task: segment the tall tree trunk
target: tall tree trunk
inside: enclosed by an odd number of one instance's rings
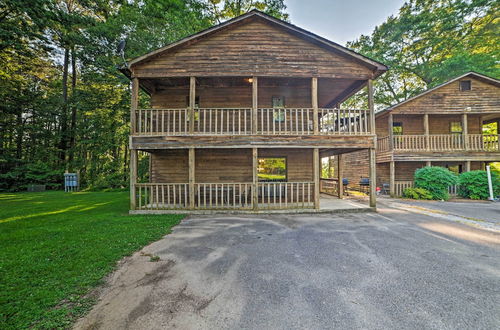
[[[63,68],[62,87],[62,98],[63,106],[62,104],[61,125],[61,132],[59,150],[60,148],[60,160],[65,164],[68,144],[68,124],[67,120],[68,114],[68,78],[69,56],[69,49],[65,47],[64,56]]]
[[[76,129],[77,109],[75,100],[76,86],[77,80],[76,57],[75,50],[73,47],[71,50],[71,59],[72,75],[71,88],[72,86],[71,93],[71,105],[70,103],[71,113],[70,135],[69,142],[69,158],[68,162],[71,166],[74,158],[76,133]]]
[[[22,116],[22,111],[23,110],[19,109],[16,115],[16,144],[16,159],[20,161],[22,157],[23,146],[23,142],[24,128]]]

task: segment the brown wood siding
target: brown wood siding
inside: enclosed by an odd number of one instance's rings
[[[151,183],[188,183],[188,152],[187,148],[182,150],[165,150],[151,153]]]
[[[197,149],[195,152],[195,182],[202,183],[224,183],[237,182],[241,183],[252,182],[252,158],[251,149]],[[156,183],[188,183],[188,150],[183,150],[165,150],[151,153],[152,160],[151,167],[151,182]],[[287,157],[287,176],[289,182],[306,181],[313,181],[312,162],[312,149],[259,149],[258,152],[259,157]]]
[[[401,122],[403,126],[403,135],[420,135],[424,133],[423,115],[416,115],[402,114],[393,116],[393,122]],[[430,115],[429,116],[429,134],[450,134],[450,122],[461,122],[462,118],[461,115]],[[476,114],[468,115],[468,134],[481,134],[481,115]],[[376,119],[376,132],[378,137],[384,137],[389,135],[388,127],[388,116],[382,116]]]
[[[229,183],[233,182],[240,183],[251,183],[253,178],[252,171],[252,153],[251,149],[197,149],[195,155],[195,182],[204,183]]]
[[[255,75],[262,76],[329,77],[361,79],[372,78],[373,72],[364,66],[350,59],[333,53],[293,35],[282,29],[259,19],[256,19],[218,32],[197,42],[163,54],[146,62],[137,64],[132,68],[134,75],[141,77],[182,76],[238,76]]]
[[[344,163],[343,172],[343,177],[349,179],[349,185],[358,185],[362,177],[365,178],[369,177],[369,157],[368,150],[361,150],[355,152],[347,153],[343,154],[343,165]],[[337,161],[335,161],[335,173],[337,173]]]
[[[400,113],[409,113],[456,112],[462,112],[469,107],[471,112],[489,112],[493,111],[500,112],[500,88],[488,83],[468,77],[462,79],[443,86],[427,94],[423,95],[397,107],[392,110],[393,114]],[[471,80],[472,88],[470,91],[460,91],[459,86],[461,80]]]

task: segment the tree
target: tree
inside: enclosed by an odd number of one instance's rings
[[[475,71],[496,77],[500,76],[500,68],[497,64],[500,51],[498,44],[498,38],[500,34],[500,21],[497,14],[500,9],[500,2],[491,0],[412,0],[405,3],[396,16],[391,16],[382,24],[376,27],[371,36],[362,36],[353,42],[349,42],[347,46],[390,67],[390,71],[375,82],[375,101],[384,107],[398,103],[409,97],[420,93],[423,89],[430,88],[468,71]]]

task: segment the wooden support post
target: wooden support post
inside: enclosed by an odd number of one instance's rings
[[[344,155],[341,154],[337,155],[337,161],[338,161],[337,166],[337,170],[338,189],[338,197],[339,199],[343,199],[344,190],[343,183],[343,156]]]
[[[135,186],[137,182],[138,153],[138,149],[130,149],[130,163],[129,167],[130,173],[130,209],[135,211],[136,207]],[[132,136],[136,131],[136,113],[138,106],[139,82],[137,77],[132,78],[131,93],[131,101],[130,124],[131,124],[130,131]]]
[[[189,208],[194,210],[195,206],[195,148],[189,148],[188,161],[188,167],[189,193]]]
[[[394,161],[390,161],[390,174],[389,189],[389,193],[391,197],[395,197],[395,163]]]
[[[467,114],[462,114],[462,129],[463,145],[465,150],[468,150],[469,148],[468,129],[468,118]]]
[[[423,120],[424,130],[425,140],[426,146],[426,150],[429,151],[430,149],[430,145],[429,126],[429,116],[428,114],[424,114]]]
[[[313,170],[314,192],[314,205],[315,209],[319,209],[320,207],[320,187],[319,166],[319,149],[314,147],[313,152]]]
[[[373,86],[373,80],[369,79],[367,84],[368,94],[368,106],[370,114],[370,133],[374,135],[376,134],[375,123],[375,111],[374,107]],[[376,146],[376,142],[375,140],[375,144]]]
[[[369,198],[370,200],[370,204],[369,202],[370,207],[376,207],[376,158],[375,149],[370,147],[369,152],[369,163],[370,169],[369,167],[370,179],[369,177],[370,183],[370,194]]]
[[[258,149],[256,148],[252,148],[252,171],[253,175],[252,188],[252,201],[253,209],[256,210],[258,209]]]
[[[189,103],[188,115],[189,121],[189,133],[193,133],[194,132],[195,122],[194,124],[195,118],[195,114],[196,90],[196,78],[192,76],[190,78]]]
[[[471,161],[466,161],[466,167],[465,171],[467,172],[470,172],[471,170]]]
[[[431,161],[426,161],[426,166],[428,167],[432,166],[432,165]]]
[[[137,149],[131,149],[130,152],[130,206],[130,210],[135,210],[136,208],[135,183],[136,184],[137,183],[138,151]]]
[[[388,127],[389,145],[389,150],[393,150],[394,143],[393,132],[393,114],[391,113],[389,113],[388,120]]]
[[[252,81],[252,130],[252,134],[257,134],[258,118],[258,77],[253,76]]]
[[[311,81],[311,96],[313,112],[313,131],[314,135],[318,135],[319,133],[319,121],[318,100],[318,81],[317,77],[313,77]]]
[[[131,102],[130,123],[130,131],[132,135],[137,131],[136,128],[136,113],[138,106],[139,83],[139,82],[138,78],[133,77],[131,83]]]

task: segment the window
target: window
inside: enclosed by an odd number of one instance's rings
[[[460,122],[451,122],[450,125],[450,130],[451,134],[461,135],[463,130],[462,127],[462,123]]]
[[[448,165],[447,163],[446,168],[452,172],[456,173],[454,174],[458,174],[462,173],[462,166],[461,164],[457,165]]]
[[[462,80],[464,81],[460,81],[460,90],[463,91],[467,91],[471,90],[471,81],[469,80]]]
[[[274,181],[283,182],[287,180],[287,164],[286,157],[266,157],[262,158],[258,158],[258,167],[257,171],[258,175],[258,180],[267,182]]]
[[[199,104],[200,100],[199,96],[195,96],[195,104],[194,108],[195,108],[194,114],[194,118],[195,122],[198,121],[199,121],[199,110],[195,110],[198,109],[199,109]],[[186,96],[186,106],[189,107],[189,96],[190,95]],[[188,123],[190,120],[189,115],[187,118]]]
[[[272,106],[273,108],[277,108],[279,109],[284,108],[284,97],[282,96],[273,96],[272,99]],[[277,112],[276,109],[273,113],[273,120],[276,122],[284,122],[285,118],[285,111],[278,110]]]
[[[403,133],[403,127],[402,122],[393,122],[393,126],[392,131],[393,131],[393,135],[402,135]]]

